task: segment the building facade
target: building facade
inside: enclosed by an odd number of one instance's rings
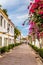
[[[9,18],[8,20],[8,18],[0,8],[0,47],[4,46],[8,46],[6,45],[14,43],[14,25],[11,21]]]

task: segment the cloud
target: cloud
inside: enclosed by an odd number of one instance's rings
[[[27,30],[29,28],[25,26],[24,28],[22,25],[22,24],[28,17],[28,12],[27,8],[29,4],[29,0],[3,0],[5,1],[1,0],[0,1],[0,5],[1,3],[2,7],[8,10],[9,17],[13,22],[16,26],[19,26],[17,27],[21,30],[22,34],[26,35],[27,34]],[[24,34],[24,32],[25,32],[25,33]]]
[[[0,0],[0,4],[6,7],[7,6],[13,6],[14,5],[19,4],[19,0],[6,0],[2,1],[4,0]]]
[[[18,12],[23,12],[24,10],[24,13],[27,8],[27,6],[25,5],[21,5],[23,6],[19,6],[19,8],[15,11]]]
[[[0,1],[0,5],[1,3],[2,7],[7,9],[8,10],[8,14],[12,14],[15,12],[15,15],[17,13],[22,14],[20,13],[25,13],[25,10],[27,13],[26,9],[27,11],[27,7],[29,3],[29,1],[27,0],[3,0],[5,1],[1,0]],[[10,12],[11,12],[12,13],[10,13]]]
[[[14,7],[22,4],[23,6],[23,4],[28,5],[29,1],[28,3],[28,0],[3,0],[5,1],[1,0],[0,0],[0,4],[4,7],[9,8],[13,6],[14,6]]]
[[[21,16],[17,16],[18,19],[24,19],[28,18],[28,14],[25,14]]]
[[[19,15],[14,15],[14,14],[9,16],[9,17],[13,22],[16,26],[22,26],[23,22],[28,18],[28,14],[26,13],[27,14]]]
[[[25,22],[23,21],[27,19],[28,15],[29,14],[26,14],[22,15],[12,15],[9,17],[13,19],[13,21],[18,28],[22,33],[24,36],[28,35],[28,31],[29,27],[25,25],[26,26],[22,26],[22,23]],[[25,32],[25,33],[24,34],[24,32]]]
[[[0,4],[3,5],[6,3],[6,0],[2,1],[4,0],[0,0]]]
[[[25,0],[25,2],[28,6],[30,2],[30,0]]]

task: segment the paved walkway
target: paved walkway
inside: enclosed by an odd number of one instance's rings
[[[31,48],[31,47],[25,44],[23,44],[21,45],[17,47],[16,47],[7,54],[6,54],[1,58],[0,59],[0,65],[41,65],[40,62],[39,64],[36,58],[35,59],[36,55],[32,49]]]

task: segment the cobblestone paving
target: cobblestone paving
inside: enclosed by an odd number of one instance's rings
[[[31,47],[25,44],[23,44],[21,45],[17,47],[16,47],[8,53],[4,55],[4,56],[0,58],[0,65],[41,65],[39,64],[38,63],[36,57],[35,59],[36,55],[32,49],[31,48]]]

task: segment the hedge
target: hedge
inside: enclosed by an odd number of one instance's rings
[[[42,48],[41,49],[40,48],[38,52],[39,54],[43,59],[43,48]]]
[[[38,53],[43,59],[43,48],[39,48],[31,44],[28,44],[37,52],[38,52]]]
[[[10,44],[7,46],[1,47],[0,50],[1,55],[2,54],[6,52],[7,52],[11,51],[9,50],[12,49],[16,46],[20,45],[22,43],[17,43],[15,44]]]

